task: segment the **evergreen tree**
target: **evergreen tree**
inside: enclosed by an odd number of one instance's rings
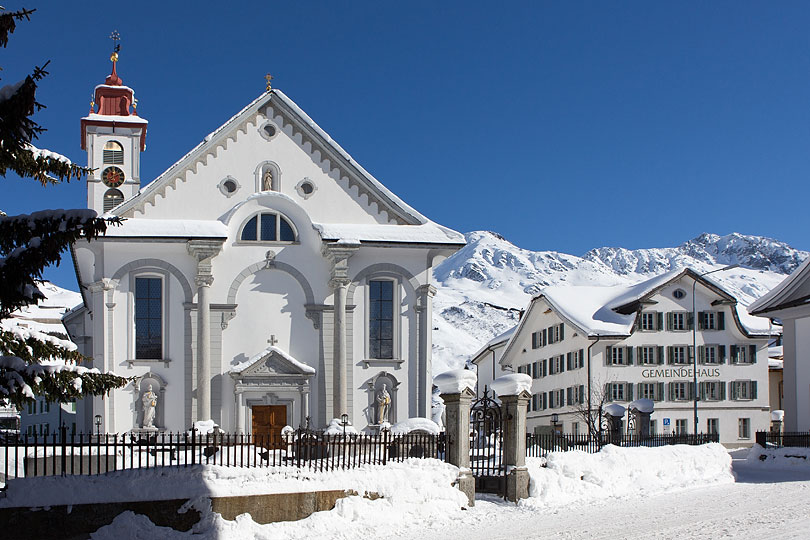
[[[59,263],[62,252],[75,241],[89,241],[106,231],[108,225],[121,223],[118,218],[100,219],[94,210],[46,210],[24,215],[7,216],[0,211],[0,402],[7,401],[19,407],[36,396],[43,396],[51,402],[68,402],[86,395],[101,395],[128,383],[130,379],[78,365],[85,359],[71,342],[1,323],[14,311],[44,298],[37,285],[46,266]],[[32,178],[46,185],[83,178],[90,170],[71,163],[65,156],[37,148],[31,143],[45,130],[30,117],[44,107],[35,97],[38,82],[47,75],[46,63],[18,82],[0,88],[0,176],[4,177],[9,170],[23,178]],[[14,12],[0,13],[0,47],[5,48],[19,21],[28,21],[35,10],[22,9]]]

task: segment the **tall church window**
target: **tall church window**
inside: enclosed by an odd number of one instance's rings
[[[394,322],[393,318],[394,282],[390,280],[371,280],[369,284],[369,357],[379,359],[392,359],[394,347]]]
[[[122,165],[124,162],[124,157],[123,146],[119,143],[115,141],[108,141],[103,148],[103,163],[108,164]]]
[[[263,241],[294,242],[296,238],[295,232],[293,227],[289,220],[283,215],[276,213],[261,213],[250,218],[243,227],[240,237],[241,241]]]
[[[162,314],[163,308],[162,279],[157,277],[136,277],[135,282],[135,359],[161,359],[163,355],[163,319]]]
[[[104,193],[103,208],[103,212],[107,212],[111,210],[120,204],[124,202],[124,195],[120,190],[116,189],[109,189]]]

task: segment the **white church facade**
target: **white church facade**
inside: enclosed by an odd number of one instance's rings
[[[373,430],[383,421],[393,423],[412,417],[431,417],[432,266],[464,245],[464,236],[421,216],[367,172],[289,98],[277,89],[267,90],[148,185],[140,187],[139,157],[145,146],[147,123],[133,108],[134,94],[118,77],[114,61],[113,73],[95,91],[95,108],[82,121],[82,145],[95,172],[88,180],[88,207],[125,219],[96,241],[75,243],[72,253],[84,303],[63,318],[71,337],[97,368],[135,378],[132,383],[106,397],[80,401],[77,414],[81,428],[120,433],[145,426],[168,431],[187,430],[194,421],[211,419],[225,431],[256,434],[277,433],[285,425],[322,427],[345,414],[357,429]],[[384,418],[377,417],[376,397],[387,391],[391,401]]]

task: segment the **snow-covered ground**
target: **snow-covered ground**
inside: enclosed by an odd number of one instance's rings
[[[244,515],[231,522],[207,511],[200,499],[193,503],[205,516],[192,532],[182,533],[154,526],[147,518],[127,512],[91,536],[98,539],[157,538],[299,539],[303,538],[334,539],[393,537],[425,540],[450,538],[519,540],[533,538],[714,538],[806,538],[810,519],[810,466],[804,458],[786,457],[777,452],[773,458],[759,460],[760,452],[736,451],[731,455],[720,445],[713,444],[700,447],[630,448],[610,447],[595,455],[572,452],[550,454],[545,468],[541,459],[530,460],[531,497],[517,505],[487,495],[479,496],[474,507],[466,508],[465,499],[451,484],[457,470],[434,460],[411,460],[378,468],[338,472],[332,479],[311,475],[303,481],[310,488],[346,487],[383,494],[383,499],[371,500],[356,496],[339,500],[335,510],[317,513],[302,521],[261,525]],[[273,477],[266,472],[230,472],[208,468],[206,480],[214,493],[259,493],[262,484],[277,483],[275,493],[301,486],[301,478]]]

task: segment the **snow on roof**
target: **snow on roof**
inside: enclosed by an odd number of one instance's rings
[[[231,372],[240,372],[246,369],[263,358],[273,353],[277,354],[283,358],[298,369],[303,373],[311,374],[315,375],[315,369],[295,359],[285,351],[275,346],[269,346],[249,359],[231,366],[229,370]]]
[[[774,358],[779,359],[783,358],[783,345],[775,345],[768,348],[768,352],[769,358]]]
[[[457,232],[439,225],[427,219],[423,225],[398,225],[376,224],[372,225],[358,224],[325,224],[313,223],[313,227],[317,230],[323,240],[345,240],[373,242],[431,243],[451,244],[464,245],[466,241],[463,235]]]
[[[763,314],[769,311],[780,309],[782,304],[789,303],[791,294],[795,292],[803,284],[806,279],[810,279],[810,257],[791,274],[771,290],[753,302],[748,307],[748,312],[754,314]]]
[[[82,120],[93,121],[119,122],[124,123],[149,124],[147,120],[136,115],[110,115],[91,113],[87,116],[82,118]]]
[[[192,238],[202,237],[209,238],[227,238],[227,227],[219,221],[213,220],[163,220],[132,218],[126,218],[121,226],[111,226],[107,228],[105,237],[169,237]]]
[[[771,357],[768,361],[768,367],[771,369],[777,369],[775,370],[783,369],[784,365],[784,360]]]
[[[560,315],[590,335],[611,336],[626,336],[631,333],[636,316],[635,312],[624,315],[613,310],[639,300],[678,277],[686,274],[690,270],[675,270],[632,285],[602,286],[575,286],[563,285],[547,287],[535,298],[544,297]],[[747,333],[757,335],[772,335],[779,332],[779,328],[774,328],[767,319],[750,316],[742,305],[734,305],[741,325]],[[718,284],[703,277],[702,279],[729,297],[735,298]]]

